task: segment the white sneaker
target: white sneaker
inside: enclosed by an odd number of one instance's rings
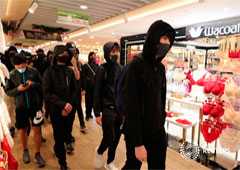
[[[94,165],[97,167],[95,168],[99,168],[98,169],[103,167],[103,162],[102,164],[103,159],[103,155],[98,154],[97,149],[98,151],[98,147],[96,147],[95,152]]]
[[[111,163],[107,164],[105,164],[104,168],[108,170],[118,170],[112,161]]]

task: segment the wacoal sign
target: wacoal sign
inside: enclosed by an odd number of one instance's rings
[[[187,39],[188,38],[196,38],[207,37],[220,36],[227,35],[236,34],[240,33],[240,22],[238,17],[237,19],[233,19],[225,21],[221,21],[213,23],[203,24],[205,25],[187,27],[186,32]],[[236,20],[239,22],[236,22],[233,24],[232,20]],[[228,24],[223,24],[223,23],[227,23]]]

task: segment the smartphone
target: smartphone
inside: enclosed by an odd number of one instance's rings
[[[24,87],[28,85],[27,82],[24,86],[23,84]]]

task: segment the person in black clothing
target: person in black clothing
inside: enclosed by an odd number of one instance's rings
[[[10,130],[12,136],[16,135],[15,134],[15,124],[14,126],[15,120],[14,122],[15,118],[15,108],[14,97],[10,97],[6,95],[4,96],[9,113],[11,119]],[[6,55],[2,56],[1,61],[7,68],[10,73],[14,68],[15,68],[11,61],[11,56],[12,56],[17,53],[17,48],[15,46],[11,46],[6,52],[5,50],[5,54]]]
[[[86,109],[86,118],[87,122],[90,118],[93,118],[92,114],[93,104],[94,86],[94,82],[96,71],[99,66],[99,65],[96,64],[96,54],[94,52],[90,52],[88,58],[88,63],[83,66],[84,82],[85,97]]]
[[[132,60],[126,73],[124,91],[124,102],[125,120],[126,122],[124,126],[125,132],[125,137],[127,152],[127,159],[125,165],[122,169],[140,169],[142,162],[148,162],[148,169],[165,169],[167,142],[164,126],[166,115],[165,109],[166,97],[166,84],[165,67],[161,62],[173,44],[175,37],[175,31],[170,25],[160,20],[151,25],[148,31],[142,54]]]
[[[78,81],[78,92],[76,104],[76,108],[78,115],[78,116],[80,123],[80,131],[84,133],[86,133],[87,130],[85,125],[83,113],[82,108],[82,99],[83,83],[83,78],[84,80],[83,72],[83,68],[82,70],[83,66],[82,63],[78,60],[79,52],[78,48],[77,50],[76,60],[77,62],[77,66],[80,73],[80,79]]]
[[[44,61],[45,55],[43,50],[42,49],[38,49],[36,52],[37,54],[36,58],[33,62],[33,67],[37,69],[39,72],[41,76],[42,77],[45,71],[45,65]]]
[[[65,142],[67,149],[70,142],[70,138],[71,132],[69,131],[71,128],[71,120],[70,116],[72,112],[73,105],[75,101],[77,93],[77,85],[75,77],[73,70],[66,65],[68,61],[68,56],[69,52],[66,46],[62,45],[57,45],[54,49],[53,63],[51,67],[46,70],[43,77],[43,90],[44,94],[45,102],[49,104],[48,107],[52,124],[55,142],[53,150],[55,153],[62,170],[63,169],[69,169],[67,165],[66,158],[66,154],[64,144]]]
[[[49,50],[46,57],[45,62],[45,67],[46,69],[50,67],[53,55],[53,51]]]
[[[21,130],[20,134],[23,147],[24,150],[23,155],[23,162],[27,164],[30,160],[29,152],[27,146],[27,130],[30,124],[29,119],[31,119],[32,124],[32,128],[34,132],[34,136],[35,146],[36,152],[34,161],[41,167],[45,166],[45,162],[42,158],[40,154],[41,142],[41,133],[40,128],[43,123],[43,119],[41,110],[43,103],[41,99],[43,95],[42,92],[41,79],[40,75],[36,69],[31,68],[27,66],[26,61],[26,55],[22,54],[16,54],[11,56],[11,60],[15,67],[15,69],[10,72],[10,79],[7,79],[6,84],[5,90],[6,94],[10,96],[15,97],[16,109],[16,127]]]
[[[115,170],[116,168],[113,162],[114,161],[116,149],[121,135],[120,127],[122,123],[122,120],[116,110],[114,102],[114,94],[116,81],[119,74],[121,70],[121,66],[117,62],[119,56],[119,52],[120,48],[118,43],[114,42],[109,42],[104,45],[104,57],[107,62],[99,67],[96,72],[95,82],[94,89],[94,102],[93,104],[94,108],[94,112],[96,119],[97,124],[102,125],[103,133],[103,137],[100,146],[96,148],[95,152],[95,156],[94,163],[97,168],[102,168],[102,156],[104,152],[108,149],[108,156],[107,163],[104,168],[108,169]],[[101,117],[100,112],[103,112]]]
[[[11,56],[12,56],[17,53],[17,48],[14,46],[13,46],[9,47],[9,48],[5,53],[5,57],[0,61],[4,64],[5,64],[9,72],[10,72],[15,68],[11,61]]]

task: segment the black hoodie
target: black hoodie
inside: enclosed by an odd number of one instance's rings
[[[67,46],[59,45],[55,47],[52,66],[49,67],[45,72],[43,78],[43,88],[45,103],[48,103],[48,108],[50,113],[55,114],[61,114],[61,110],[65,107],[66,103],[70,103],[73,107],[76,97],[77,93],[77,84],[74,73],[72,69],[65,65],[56,65],[57,63],[57,55],[68,49],[65,47]]]
[[[94,113],[96,117],[100,116],[100,113],[104,107],[111,106],[115,106],[114,102],[114,98],[115,84],[122,67],[117,63],[113,63],[110,59],[110,52],[116,43],[117,42],[109,42],[104,45],[104,57],[107,62],[99,67],[96,71],[95,81],[94,88],[94,102],[93,100]]]
[[[140,146],[149,141],[153,140],[160,135],[163,135],[165,119],[166,115],[165,109],[166,93],[166,82],[165,69],[164,65],[160,62],[156,63],[157,46],[161,37],[171,30],[173,37],[170,41],[172,46],[174,41],[175,33],[174,29],[168,24],[160,20],[152,24],[148,31],[142,55],[143,57],[143,61],[139,60],[138,57],[133,59],[129,66],[126,76],[124,91],[124,106],[126,117],[126,129],[135,147],[136,146]]]

